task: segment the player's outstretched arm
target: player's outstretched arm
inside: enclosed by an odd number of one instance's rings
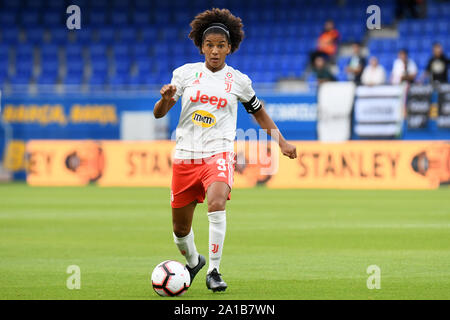
[[[176,103],[172,96],[174,96],[176,92],[176,88],[174,85],[170,84],[166,84],[160,89],[161,98],[155,105],[153,111],[155,118],[160,118],[165,116],[168,112],[175,104]]]
[[[265,110],[263,106],[253,114],[253,116],[260,126],[263,129],[276,141],[278,142],[282,154],[292,159],[297,157],[296,147],[285,140],[278,128],[274,122],[270,117]]]

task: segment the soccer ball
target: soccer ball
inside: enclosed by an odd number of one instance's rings
[[[151,276],[151,280],[153,288],[158,295],[163,296],[181,296],[188,290],[190,283],[190,276],[189,272],[184,265],[179,262],[171,260],[167,260],[157,265],[153,271]]]

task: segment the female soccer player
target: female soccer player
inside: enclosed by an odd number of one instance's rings
[[[204,62],[186,64],[174,70],[171,83],[164,85],[160,91],[161,99],[155,104],[154,114],[157,119],[166,115],[181,96],[182,108],[176,132],[176,146],[173,164],[173,172],[171,192],[171,200],[174,241],[187,262],[186,266],[190,273],[191,283],[195,276],[206,263],[205,257],[198,253],[194,240],[194,233],[191,227],[196,203],[202,203],[207,195],[209,230],[209,266],[206,278],[207,288],[213,291],[224,291],[228,285],[222,280],[219,269],[226,229],[226,201],[230,199],[235,164],[234,143],[236,128],[238,100],[242,102],[247,112],[253,115],[260,126],[278,142],[282,153],[292,159],[296,157],[296,148],[285,140],[272,120],[256,96],[248,77],[225,63],[227,55],[237,50],[244,36],[241,19],[232,15],[229,10],[213,8],[197,15],[190,25],[192,29],[189,36],[205,58]]]

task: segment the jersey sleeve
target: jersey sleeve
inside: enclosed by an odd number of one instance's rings
[[[252,114],[259,110],[262,106],[260,102],[256,96],[255,92],[252,86],[252,82],[248,76],[244,75],[242,75],[242,81],[240,90],[238,98],[245,108],[247,112]]]
[[[173,75],[172,77],[171,84],[175,86],[177,90],[176,91],[175,96],[174,94],[173,98],[176,102],[182,95],[184,91],[184,78],[183,73],[184,75],[184,69],[183,67],[179,67],[173,71]]]

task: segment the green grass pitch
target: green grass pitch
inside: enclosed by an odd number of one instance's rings
[[[0,299],[450,299],[450,188],[428,191],[270,190],[263,188],[232,190],[232,200],[227,203],[227,231],[221,267],[221,271],[229,286],[225,293],[211,293],[205,286],[206,267],[200,272],[188,292],[182,298],[163,298],[156,295],[150,284],[150,274],[155,265],[163,260],[174,259],[185,263],[172,240],[169,188],[102,188],[98,187],[34,188],[21,184],[2,184],[0,188]],[[208,235],[207,208],[205,203],[197,206],[194,224],[197,248],[207,257]],[[69,265],[79,265],[81,272],[81,290],[69,290],[66,286],[67,275],[66,270]],[[367,268],[370,264],[379,266],[381,288],[369,290],[367,286]]]

